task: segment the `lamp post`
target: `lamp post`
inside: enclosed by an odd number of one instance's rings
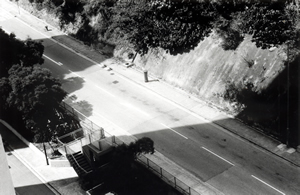
[[[18,2],[20,0],[16,0],[17,5],[18,9],[18,12],[20,16],[20,10]]]
[[[290,129],[289,111],[290,101],[290,76],[289,57],[289,42],[287,42],[287,117],[286,124],[287,122],[286,133],[286,144],[288,148],[289,145]]]

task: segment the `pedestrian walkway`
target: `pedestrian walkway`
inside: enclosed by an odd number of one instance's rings
[[[212,123],[219,126],[223,130],[228,131],[273,154],[280,158],[300,167],[300,152],[295,151],[293,148],[286,148],[286,146],[278,141],[249,126],[219,110],[218,108],[203,101],[159,79],[150,76],[148,80],[152,82],[145,82],[143,72],[134,66],[127,68],[124,62],[111,58],[103,61],[103,56],[94,50],[82,44],[69,36],[53,36],[53,38],[61,43],[86,57],[91,60],[96,64],[101,64],[105,65],[124,78],[125,78],[156,93],[158,96],[162,97],[185,110],[204,119],[209,123]],[[50,33],[56,32],[54,31]]]
[[[127,79],[154,92],[159,96],[167,100],[177,106],[198,117],[205,119],[208,123],[212,123],[222,130],[227,131],[250,142],[255,145],[277,156],[283,160],[287,161],[297,166],[300,166],[300,152],[294,152],[290,149],[286,148],[277,141],[253,129],[230,116],[227,115],[216,108],[162,81],[144,82],[144,76],[142,72],[134,67],[126,68],[123,63],[114,59],[105,59],[102,55],[61,32],[54,27],[38,19],[32,22],[32,18],[28,13],[23,10],[21,12],[22,17],[18,14],[16,5],[6,0],[1,2],[1,7],[7,6],[9,11],[17,16],[21,20],[29,24],[36,29],[44,29],[46,24],[51,31],[42,32],[48,37],[50,37],[57,41],[58,44],[62,44],[83,56],[85,56],[91,60],[96,64],[102,63],[111,68],[114,72]],[[36,155],[30,151],[19,150],[19,153],[27,156],[26,162],[32,163],[32,167],[45,177],[45,182],[55,181],[66,178],[70,174],[68,170],[69,170],[75,174],[74,170],[71,171],[71,168],[62,168],[59,172],[60,178],[54,178],[55,172],[57,173],[57,168],[54,168],[41,164],[46,163],[42,156]],[[178,177],[182,178],[201,194],[222,194],[209,186],[205,185],[198,179],[194,177],[157,152],[153,158],[158,158],[163,166],[177,167],[173,169],[174,173],[177,173]],[[149,80],[156,80],[158,79],[150,77]],[[70,177],[75,176],[71,174]],[[29,157],[34,156],[34,158]]]
[[[8,124],[4,121],[0,119],[0,133],[3,139],[7,143],[9,147],[17,158],[33,173],[50,189],[56,194],[68,194],[81,195],[86,193],[80,187],[78,181],[78,177],[73,168],[71,167],[54,167],[47,165],[45,157],[43,153],[30,143],[29,143],[21,136]]]

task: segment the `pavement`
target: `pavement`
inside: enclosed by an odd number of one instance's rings
[[[39,31],[46,36],[55,40],[58,44],[62,44],[67,48],[72,50],[78,54],[96,64],[106,64],[108,71],[112,71],[120,76],[129,80],[134,83],[154,92],[154,93],[193,115],[200,117],[220,129],[249,142],[265,151],[277,156],[277,157],[294,165],[300,167],[300,152],[295,151],[293,148],[288,148],[283,144],[244,124],[240,121],[219,110],[214,106],[203,101],[172,86],[165,82],[150,75],[149,82],[145,82],[143,72],[134,66],[127,68],[124,61],[117,59],[104,59],[100,53],[88,47],[71,37],[63,33],[54,27],[37,18],[32,19],[32,17],[29,13],[22,9],[19,11],[17,6],[8,0],[0,1],[0,6],[13,15]],[[20,146],[22,141],[15,139],[7,142],[11,144],[12,148],[19,148],[14,150],[15,152],[45,183],[58,194],[84,194],[78,185],[76,174],[72,168],[68,167],[55,167],[47,166],[45,162],[45,158],[42,153],[24,145]],[[192,187],[192,189],[201,194],[223,194],[181,168],[158,152],[156,152],[151,158],[158,164],[172,172],[176,176]],[[50,30],[44,31],[46,24]],[[11,143],[17,143],[16,147]],[[109,128],[104,130],[109,132]],[[2,135],[3,139],[6,136]],[[7,136],[8,138],[14,136]]]

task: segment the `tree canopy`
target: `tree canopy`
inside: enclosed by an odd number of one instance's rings
[[[0,51],[0,77],[7,77],[8,75],[8,71],[13,65],[17,64],[23,66],[32,66],[36,64],[43,64],[44,60],[42,57],[44,51],[44,47],[41,42],[34,41],[30,39],[23,41],[16,39],[16,37],[13,33],[9,34],[7,34],[4,30],[0,28],[0,46],[1,44]]]
[[[35,141],[49,141],[54,135],[65,132],[69,128],[68,125],[72,123],[67,114],[62,111],[60,104],[66,95],[67,94],[61,87],[60,81],[52,76],[49,70],[42,68],[36,64],[43,64],[43,57],[44,46],[39,42],[29,39],[22,41],[16,38],[14,34],[6,34],[0,27],[0,65],[1,69],[0,88],[0,103],[1,111],[9,114],[10,113],[18,112],[27,128],[29,130],[35,134]],[[61,120],[63,118],[68,121]]]
[[[134,142],[132,142],[128,145],[125,144],[119,145],[116,147],[113,155],[113,162],[116,166],[117,167],[121,167],[128,168],[130,165],[139,155],[144,154],[152,154],[155,152],[153,140],[147,137],[143,137]]]
[[[299,47],[299,6],[295,1],[287,0],[278,1],[270,0],[266,0],[262,1],[258,0],[217,0],[213,1],[205,0],[163,0],[93,0],[89,1],[83,0],[67,0],[63,1],[37,0],[30,0],[41,6],[47,5],[55,10],[60,19],[61,27],[73,23],[81,25],[78,31],[75,35],[89,45],[94,44],[95,41],[114,43],[131,44],[135,51],[142,55],[148,53],[151,48],[161,48],[173,55],[181,54],[192,50],[206,37],[213,31],[217,33],[223,41],[222,45],[223,49],[236,49],[243,40],[246,34],[252,35],[252,41],[259,47],[265,49],[275,46],[281,45],[288,42],[292,42],[291,46],[295,47]],[[97,22],[95,22],[95,16],[102,18]]]

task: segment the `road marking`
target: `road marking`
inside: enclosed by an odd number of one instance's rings
[[[162,123],[160,124],[162,125],[174,132],[179,135],[185,138],[185,139],[189,139],[187,137],[179,133],[166,125]]]
[[[234,164],[220,156],[216,154],[208,149],[204,147],[202,147],[203,149],[207,151],[221,159],[226,162],[232,165],[232,166],[236,166]]]
[[[43,54],[44,57],[55,63],[60,66],[64,65],[60,62],[58,62]],[[67,69],[69,72],[83,79],[84,81],[85,79],[83,77],[76,73],[68,69]]]
[[[260,179],[253,175],[251,175],[252,177],[264,184],[278,192],[284,195],[286,194],[282,192],[269,184]]]
[[[120,104],[125,106],[129,108],[137,111],[147,116],[151,116],[149,114],[134,106],[126,102],[124,102],[120,103]]]
[[[102,88],[97,85],[95,85],[95,86],[107,94],[113,97],[117,97],[116,96],[106,90]]]
[[[44,54],[43,55],[43,56],[56,64],[60,66],[64,65],[60,62],[58,62],[52,59]]]

